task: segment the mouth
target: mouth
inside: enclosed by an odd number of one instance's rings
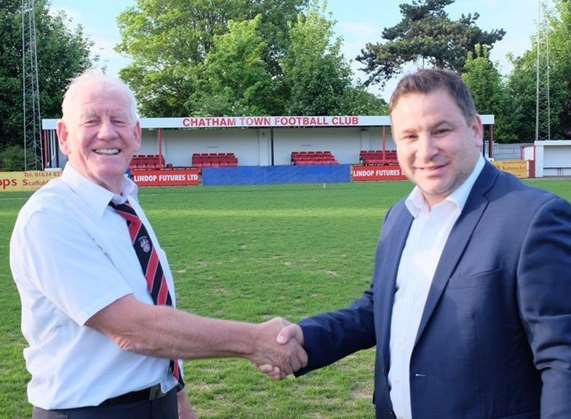
[[[119,154],[121,151],[120,149],[114,148],[103,148],[99,149],[93,149],[92,151],[96,154],[100,155],[111,156]]]
[[[447,166],[447,164],[442,164],[440,165],[424,166],[415,167],[415,170],[422,172],[422,173],[430,175],[431,174],[438,174],[441,170]]]

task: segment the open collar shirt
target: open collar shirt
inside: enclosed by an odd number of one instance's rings
[[[22,307],[22,332],[28,343],[24,356],[31,379],[28,385],[28,399],[32,405],[45,409],[59,409],[98,405],[106,399],[159,384],[165,392],[177,384],[168,370],[169,360],[145,356],[121,350],[111,339],[84,325],[90,317],[121,297],[131,294],[144,303],[153,305],[140,264],[132,245],[125,220],[108,205],[111,200],[117,203],[129,202],[145,225],[159,256],[174,304],[174,285],[166,256],[160,247],[153,230],[136,199],[137,187],[131,180],[125,179],[122,195],[116,195],[82,176],[68,163],[59,179],[53,180],[34,194],[20,211],[10,242],[10,265],[20,295]]]
[[[397,419],[412,419],[410,385],[410,361],[421,319],[436,268],[451,230],[462,211],[474,184],[486,163],[481,155],[471,174],[458,188],[442,201],[430,209],[419,188],[415,187],[406,199],[405,204],[410,213],[414,217],[400,261],[397,275],[391,321],[389,349],[391,362],[388,377],[391,388],[390,396]]]

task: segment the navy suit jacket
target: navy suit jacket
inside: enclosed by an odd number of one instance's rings
[[[540,419],[571,419],[571,204],[555,195],[526,186],[513,176],[499,171],[487,162],[471,191],[465,206],[450,234],[437,267],[422,317],[410,363],[411,404],[413,419]],[[308,318],[300,322],[309,359],[307,367],[300,374],[328,365],[353,352],[377,345],[374,399],[377,418],[394,419],[387,376],[390,364],[389,337],[396,276],[400,258],[412,221],[403,199],[387,213],[377,251],[372,287],[349,308]]]

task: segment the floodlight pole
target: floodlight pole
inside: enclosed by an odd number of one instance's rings
[[[536,112],[535,135],[535,141],[539,140],[539,83],[540,61],[540,43],[539,39],[540,35],[540,27],[541,5],[540,0],[538,0],[537,5],[537,22],[536,45]]]
[[[43,143],[41,133],[41,122],[40,99],[38,75],[37,50],[36,24],[35,17],[35,0],[22,0],[21,12],[22,18],[22,91],[23,113],[24,170],[42,170],[44,167]]]
[[[546,139],[551,140],[550,90],[550,72],[549,31],[545,16],[545,4],[540,0],[538,0],[537,7],[536,61],[536,111],[535,134],[535,141]]]

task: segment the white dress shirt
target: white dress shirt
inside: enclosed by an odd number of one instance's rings
[[[34,194],[21,209],[10,241],[10,265],[20,295],[22,307],[22,332],[28,343],[24,356],[31,379],[28,385],[28,398],[31,404],[44,409],[59,409],[98,405],[106,399],[160,383],[164,392],[176,385],[176,381],[168,370],[169,360],[145,356],[121,350],[111,339],[84,324],[98,311],[124,296],[131,294],[145,304],[153,304],[139,261],[132,245],[125,220],[107,205],[112,199],[117,202],[128,200],[145,225],[159,256],[174,304],[174,286],[168,262],[149,223],[136,199],[137,187],[132,181],[125,179],[122,195],[118,196],[82,176],[68,162],[60,179],[53,180]]]
[[[481,155],[475,167],[465,182],[446,198],[430,209],[420,190],[416,186],[406,200],[405,205],[414,218],[401,257],[396,280],[394,302],[392,312],[389,347],[390,351],[390,367],[388,375],[390,387],[390,396],[397,419],[412,419],[410,387],[410,360],[420,322],[436,268],[449,235],[465,204],[471,190],[484,165],[484,160]]]

